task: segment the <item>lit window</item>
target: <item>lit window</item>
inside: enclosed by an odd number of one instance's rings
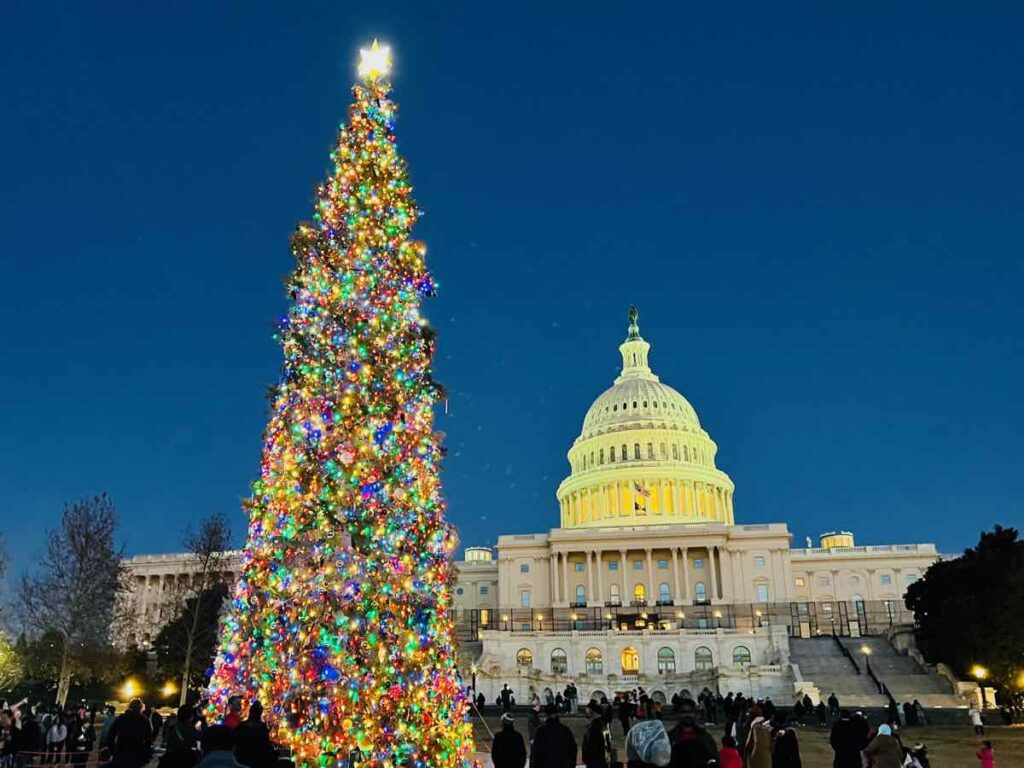
[[[619,565],[618,561],[610,561],[609,564],[609,570],[612,571],[617,571],[619,567]]]
[[[596,648],[591,648],[586,651],[585,658],[585,670],[588,675],[603,675],[603,659],[601,651]]]
[[[694,662],[695,670],[700,671],[710,671],[713,667],[713,657],[712,652],[708,647],[701,646],[696,649],[694,653]]]
[[[764,556],[754,556],[754,565],[759,568],[765,567],[766,561]]]
[[[671,648],[663,647],[658,650],[657,657],[657,665],[659,674],[673,674],[676,668],[674,651]]]
[[[632,565],[634,570],[641,570],[643,569],[643,565],[642,561],[636,560],[638,561],[633,561]]]
[[[529,573],[530,569],[529,564],[521,564],[520,567],[520,573],[525,574]]]
[[[633,647],[626,647],[620,654],[622,674],[629,675],[634,675],[639,673],[639,653]]]
[[[657,563],[657,567],[660,569],[667,569],[668,567],[668,561],[666,560],[658,560]]]
[[[634,596],[636,601],[641,603],[645,601],[645,586],[642,584],[636,584],[634,591]]]
[[[525,608],[529,608],[531,604],[531,598],[529,590],[522,590],[521,593],[521,607]]]
[[[892,584],[892,576],[889,574],[881,574],[881,583],[884,587]]]
[[[695,558],[693,562],[695,569],[701,569],[704,567],[704,563],[703,559],[699,558]]]
[[[481,595],[485,595],[489,594],[489,586],[487,585],[481,585],[479,591]]]
[[[517,666],[527,668],[531,667],[533,662],[533,656],[532,652],[524,648],[517,651],[516,658]]]
[[[795,586],[798,587],[805,587],[806,585],[805,579],[802,577],[796,577],[795,580]]]
[[[756,586],[757,592],[758,602],[764,603],[768,602],[768,584],[759,584]]]
[[[584,563],[582,562],[576,562],[575,564],[574,562],[574,567],[577,572],[581,572],[584,571]]]

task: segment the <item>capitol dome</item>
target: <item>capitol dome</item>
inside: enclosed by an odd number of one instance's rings
[[[702,428],[693,406],[677,390],[661,382],[648,366],[649,343],[640,336],[636,308],[632,308],[627,339],[619,346],[623,368],[611,387],[594,400],[584,419],[582,431],[567,454],[572,472],[557,489],[563,528],[605,527],[668,522],[714,521],[733,524],[732,495],[735,487],[730,478],[715,466],[716,444]]]

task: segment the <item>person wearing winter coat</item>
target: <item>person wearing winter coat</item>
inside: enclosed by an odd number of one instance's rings
[[[134,697],[129,703],[127,711],[118,716],[108,734],[107,744],[113,757],[122,768],[142,768],[149,760],[151,756],[153,736],[150,720],[143,715],[143,701]]]
[[[586,713],[588,720],[588,725],[584,732],[581,747],[581,755],[583,763],[587,768],[608,768],[610,762],[611,742],[610,735],[605,726],[600,705],[592,701],[587,705]]]
[[[575,768],[577,755],[577,744],[571,730],[559,721],[557,709],[552,705],[548,705],[546,722],[537,730],[533,742],[530,755],[530,762],[531,768]]]
[[[904,755],[902,747],[898,739],[892,733],[890,725],[881,725],[878,729],[878,733],[863,751],[875,768],[902,768],[904,761]]]
[[[776,731],[773,740],[772,768],[802,768],[798,739],[796,730],[790,727],[784,727]]]
[[[527,758],[526,748],[522,735],[515,729],[514,720],[511,714],[507,713],[501,716],[501,728],[494,737],[491,752],[492,762],[495,768],[524,768]]]
[[[763,718],[755,718],[751,723],[748,732],[744,751],[746,768],[772,768],[773,747],[772,730],[770,723]]]
[[[867,744],[866,733],[859,720],[855,720],[847,711],[843,711],[838,720],[834,723],[830,734],[829,741],[834,753],[833,768],[862,768],[861,752]]]
[[[706,768],[709,762],[714,760],[719,752],[713,737],[697,721],[697,711],[695,702],[687,698],[682,698],[679,705],[680,718],[676,726],[667,734],[671,745],[671,753],[670,764],[671,768]]]
[[[77,714],[69,719],[69,724],[66,745],[66,750],[72,765],[84,765],[87,761],[93,750],[96,735],[94,727],[89,723],[87,712],[84,707],[79,709]]]
[[[58,714],[54,714],[51,719],[51,723],[46,734],[46,762],[51,763],[61,762],[61,757],[67,737],[68,730],[66,725]]]

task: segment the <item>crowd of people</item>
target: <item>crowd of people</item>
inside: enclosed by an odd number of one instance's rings
[[[815,703],[808,697],[801,697],[790,708],[777,708],[770,698],[755,700],[740,694],[717,695],[706,689],[695,700],[682,695],[672,696],[671,705],[677,723],[666,729],[661,706],[642,689],[616,694],[611,702],[605,697],[591,700],[584,708],[587,723],[579,744],[572,730],[560,719],[568,711],[551,702],[544,704],[535,698],[529,713],[527,738],[518,731],[512,712],[504,711],[491,753],[495,768],[562,768],[572,768],[580,762],[588,768],[709,768],[802,768],[798,731],[809,717],[827,728],[835,768],[930,768],[926,745],[904,743],[902,729],[905,724],[924,725],[924,710],[917,701],[900,709],[890,706],[886,722],[873,726],[863,713],[844,710],[834,692],[826,702]],[[995,768],[994,750],[987,740],[976,754],[982,768]],[[624,756],[613,747],[612,722],[619,721],[624,739]],[[722,722],[724,733],[717,743],[707,727]]]
[[[58,707],[38,713],[24,701],[0,709],[0,768],[27,768],[31,766],[72,765],[98,765],[102,768],[141,768],[156,758],[160,768],[277,768],[278,755],[262,717],[263,709],[259,702],[253,702],[243,718],[241,698],[233,697],[221,723],[208,723],[199,710],[191,705],[183,705],[167,720],[155,709],[147,709],[141,699],[133,698],[123,713],[117,716],[113,707],[106,707],[103,720],[97,729],[97,709],[81,706],[65,710]]]

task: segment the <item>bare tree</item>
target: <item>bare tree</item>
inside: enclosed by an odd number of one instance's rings
[[[57,703],[63,705],[66,701],[75,667],[83,655],[109,644],[109,635],[119,594],[127,586],[127,573],[122,563],[123,549],[116,546],[115,541],[118,519],[113,502],[104,494],[96,497],[77,500],[66,504],[58,528],[47,533],[46,551],[36,572],[22,575],[17,602],[25,629],[40,634],[50,631],[57,632],[63,642],[57,686]]]
[[[223,513],[216,512],[211,514],[200,523],[198,528],[187,531],[183,542],[194,561],[190,577],[182,585],[183,589],[178,596],[179,604],[186,613],[184,622],[185,634],[185,649],[180,688],[180,706],[187,702],[193,653],[200,638],[198,633],[209,630],[200,620],[207,602],[221,594],[216,588],[225,583],[224,573],[230,557],[229,549],[231,536],[230,525]]]

